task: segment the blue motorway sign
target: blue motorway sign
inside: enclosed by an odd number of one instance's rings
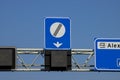
[[[118,38],[119,39],[115,38],[99,38],[97,39],[96,39],[94,43],[95,43],[94,46],[95,46],[94,49],[95,47],[94,52],[95,50],[94,54],[95,52],[95,68],[98,70],[114,70],[119,71],[120,69],[120,39]]]
[[[70,36],[71,38],[70,31],[70,19],[65,17],[59,18],[61,17],[56,18],[58,17],[47,17],[49,18],[45,18],[45,23],[44,21],[45,29],[45,42],[44,40],[45,44],[44,42],[45,46],[45,49],[70,49]]]

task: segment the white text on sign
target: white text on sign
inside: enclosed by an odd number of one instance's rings
[[[120,49],[120,42],[98,42],[97,44],[97,48],[100,49]]]

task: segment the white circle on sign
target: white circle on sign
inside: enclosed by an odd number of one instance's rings
[[[65,32],[65,27],[62,23],[58,22],[53,23],[50,27],[50,32],[52,36],[56,38],[60,38],[63,37],[66,31]]]

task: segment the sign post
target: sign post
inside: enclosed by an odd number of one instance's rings
[[[71,70],[71,46],[70,42],[71,44],[70,36],[71,38],[70,25],[70,19],[65,17],[49,17],[45,19],[45,42],[44,40],[45,48],[44,46],[45,50],[45,70],[50,71],[58,71]]]

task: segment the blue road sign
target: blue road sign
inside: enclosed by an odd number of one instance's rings
[[[59,16],[59,18],[55,17],[48,17],[47,19],[46,17],[44,24],[45,22],[45,42],[44,40],[45,44],[44,42],[45,46],[45,49],[60,49],[58,50],[63,49],[70,49],[70,36],[71,38],[70,31],[70,19],[68,18],[63,18],[65,17],[60,18]]]
[[[95,68],[98,70],[111,70],[120,71],[120,39],[110,38],[99,38],[97,39],[96,39],[94,43],[95,43],[95,48],[94,46],[95,50],[94,48],[95,52],[94,51],[95,54]]]

